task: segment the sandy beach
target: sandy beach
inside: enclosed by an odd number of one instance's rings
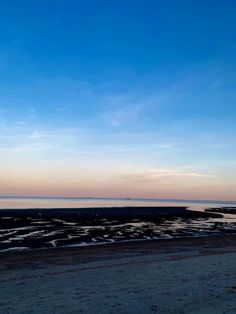
[[[87,247],[63,248],[35,250],[24,252],[10,252],[0,253],[0,314],[53,313],[73,314],[78,313],[220,313],[236,313],[236,254],[236,235],[209,237],[129,242]]]

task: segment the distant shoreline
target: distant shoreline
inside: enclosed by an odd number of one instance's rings
[[[203,199],[172,199],[160,198],[130,197],[129,196],[125,197],[104,197],[82,196],[40,196],[32,195],[34,196],[24,195],[0,195],[0,199],[31,199],[59,199],[64,200],[68,199],[75,200],[115,200],[128,201],[126,200],[135,201],[147,201],[168,202],[186,202],[192,203],[190,202],[197,203],[215,203],[222,204],[220,203],[231,204],[236,204],[236,200],[225,200]]]

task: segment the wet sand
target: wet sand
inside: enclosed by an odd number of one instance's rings
[[[117,207],[102,207],[80,208],[39,208],[17,209],[0,209],[0,217],[15,217],[48,218],[63,218],[70,217],[84,219],[100,217],[101,218],[140,218],[179,217],[193,218],[194,217],[222,217],[221,214],[202,212],[190,210],[183,206],[121,206]]]
[[[128,242],[86,247],[46,249],[23,252],[6,252],[0,254],[0,313],[60,313],[161,313],[236,313],[236,239],[236,235],[226,236],[144,241]]]
[[[223,234],[231,234],[236,233],[236,225],[234,220],[226,221],[221,214],[209,213],[188,210],[184,207],[112,207],[108,208],[76,208],[44,209],[18,209],[0,210],[0,252],[11,250],[26,250],[42,248],[59,247],[63,246],[88,245],[102,243],[120,242],[129,240],[156,239]]]
[[[227,207],[209,208],[205,209],[205,212],[212,213],[218,213],[229,214],[236,215],[236,207],[231,207],[227,206]]]

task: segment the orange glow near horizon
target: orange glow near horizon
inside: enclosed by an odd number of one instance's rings
[[[117,171],[110,169],[95,169],[91,170],[66,168],[67,169],[46,168],[36,169],[15,169],[7,170],[2,174],[0,182],[0,190],[1,195],[17,196],[52,196],[75,197],[117,197],[124,198],[128,197],[137,198],[182,199],[196,199],[225,200],[229,201],[235,200],[235,185],[224,182],[219,183],[216,177],[209,177],[191,172],[184,173],[179,171],[163,170],[130,170],[126,169]]]

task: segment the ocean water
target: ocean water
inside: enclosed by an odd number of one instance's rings
[[[236,201],[218,201],[210,200],[212,201],[200,200],[181,200],[159,199],[152,199],[130,198],[77,198],[55,197],[16,197],[0,196],[0,209],[4,209],[13,208],[17,209],[32,208],[65,208],[100,207],[125,206],[185,206],[190,209],[199,210],[203,210],[206,208],[213,207],[236,206]]]

